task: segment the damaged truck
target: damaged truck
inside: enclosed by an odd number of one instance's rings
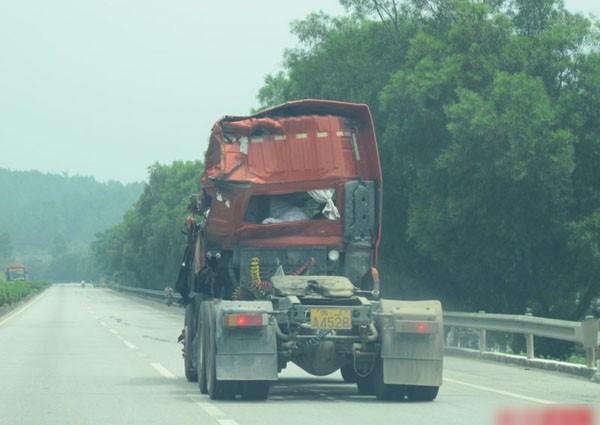
[[[355,382],[359,393],[373,395],[382,400],[434,400],[442,383],[443,325],[440,301],[406,301],[381,298],[377,260],[381,235],[382,177],[373,121],[367,105],[321,100],[303,100],[290,102],[247,117],[226,116],[215,124],[210,136],[200,194],[192,196],[186,225],[187,243],[176,286],[186,306],[182,343],[186,379],[198,382],[200,392],[214,399],[232,399],[239,395],[245,399],[264,400],[283,369],[292,362],[310,374],[324,376],[340,370],[344,381]]]

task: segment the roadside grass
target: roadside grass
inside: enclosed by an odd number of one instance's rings
[[[39,292],[49,285],[47,282],[33,281],[18,281],[10,282],[0,281],[0,306],[13,304],[34,293]]]

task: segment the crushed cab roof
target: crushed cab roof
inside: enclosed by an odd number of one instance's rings
[[[381,173],[372,118],[367,105],[344,102],[308,99],[290,102],[264,110],[250,116],[226,116],[217,122],[213,128],[205,158],[205,174],[203,180],[212,179],[261,183],[278,183],[290,181],[323,180],[356,178],[381,180]]]

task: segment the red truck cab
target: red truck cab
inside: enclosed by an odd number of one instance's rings
[[[263,261],[263,270],[273,271],[277,263],[289,274],[312,257],[315,261],[310,274],[343,274],[360,287],[375,267],[380,239],[381,171],[372,117],[367,105],[321,100],[301,100],[287,103],[247,117],[226,116],[213,126],[205,159],[205,171],[201,181],[202,195],[197,210],[206,219],[201,228],[202,237],[197,239],[194,270],[198,273],[206,266],[206,258],[219,257],[219,262],[234,270],[223,274],[226,280],[235,276],[243,281],[250,257],[259,256]]]

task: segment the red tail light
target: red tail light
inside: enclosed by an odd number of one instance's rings
[[[227,327],[260,327],[265,325],[265,316],[261,313],[240,313],[236,314],[224,314],[224,325]]]
[[[422,334],[424,333],[428,333],[429,329],[428,323],[420,322],[416,324],[416,330],[417,332]]]
[[[396,320],[394,323],[396,332],[404,333],[421,334],[436,334],[440,331],[438,323],[434,321],[412,320]]]

